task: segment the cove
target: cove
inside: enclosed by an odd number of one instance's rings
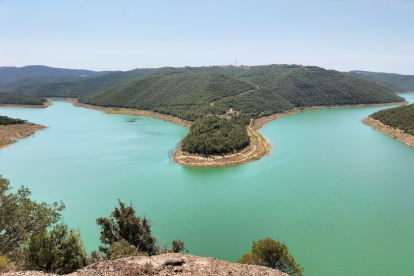
[[[150,118],[119,115],[105,115],[98,111],[75,107],[63,101],[56,101],[47,109],[0,108],[0,114],[29,120],[49,127],[0,151],[0,174],[11,181],[13,187],[24,185],[30,188],[34,199],[48,202],[63,200],[66,205],[63,221],[71,227],[80,229],[82,238],[88,250],[97,250],[99,243],[99,229],[95,223],[96,218],[109,215],[116,205],[118,198],[136,206],[139,215],[147,214],[154,224],[153,229],[160,241],[170,244],[173,239],[182,239],[192,255],[212,256],[234,262],[244,253],[250,251],[251,242],[267,236],[285,241],[294,257],[305,269],[305,275],[411,275],[414,255],[414,180],[414,149],[361,123],[362,119],[374,112],[387,107],[341,108],[314,110],[282,118],[268,124],[260,131],[272,144],[271,155],[254,162],[229,168],[206,168],[186,167],[170,162],[167,152],[189,132],[186,128]],[[414,95],[402,95],[410,102],[414,102]]]

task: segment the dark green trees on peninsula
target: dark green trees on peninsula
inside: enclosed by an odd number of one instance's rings
[[[189,134],[182,140],[182,150],[191,153],[200,153],[205,155],[218,154],[223,154],[244,148],[249,145],[250,138],[247,133],[246,129],[246,125],[249,121],[249,119],[245,117],[235,117],[230,120],[213,116],[215,117],[206,117],[195,122],[192,126]]]
[[[414,135],[414,103],[409,105],[403,106],[382,110],[379,111],[371,115],[372,118],[378,120],[382,123],[391,127],[400,129],[411,135]]]

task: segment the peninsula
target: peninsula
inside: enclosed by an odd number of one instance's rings
[[[369,125],[375,129],[414,148],[414,104],[409,104],[411,105],[402,106],[384,110],[379,111],[371,115],[363,120],[363,123]]]
[[[16,141],[16,139],[24,138],[33,135],[37,131],[47,127],[37,124],[29,123],[25,120],[11,118],[6,116],[0,116],[0,150],[5,148]]]

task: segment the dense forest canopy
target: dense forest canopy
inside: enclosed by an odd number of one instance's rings
[[[187,120],[192,121],[209,114],[223,114],[227,110],[215,108],[211,103],[233,96],[257,89],[254,84],[231,75],[216,72],[194,73],[183,73],[177,70],[162,69],[150,75],[134,80],[117,85],[102,92],[81,98],[79,101],[83,103],[102,106],[132,108],[155,111],[161,113],[175,116]]]
[[[214,116],[212,117],[207,117],[196,121],[192,126],[188,135],[182,140],[182,150],[191,153],[197,153],[206,155],[228,153],[238,149],[241,149],[249,145],[250,138],[246,131],[246,125],[249,121],[248,119],[241,117],[236,117],[230,120]]]
[[[13,93],[8,93],[0,92],[0,104],[5,104],[26,105],[43,105],[43,103],[47,101],[45,98],[35,97],[37,96],[23,94]]]
[[[414,103],[409,105],[403,106],[382,110],[378,111],[370,116],[384,124],[394,128],[397,128],[404,131],[409,134],[414,135]]]
[[[23,124],[27,123],[27,120],[17,119],[12,118],[5,116],[0,116],[0,125],[6,126],[7,125]]]
[[[348,74],[374,82],[389,89],[394,92],[407,92],[409,91],[414,92],[414,75],[405,75],[385,73],[381,73],[361,71],[352,71]]]

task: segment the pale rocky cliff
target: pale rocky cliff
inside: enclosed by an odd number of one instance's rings
[[[117,276],[160,275],[158,276],[177,275],[198,275],[202,276],[225,275],[240,275],[244,276],[251,275],[260,276],[264,275],[273,276],[289,276],[289,275],[277,270],[261,266],[238,264],[212,258],[208,258],[176,253],[172,253],[146,257],[132,257],[120,259],[112,261],[106,261],[90,265],[80,270],[68,275],[73,276],[95,276],[100,275]],[[40,272],[27,271],[2,274],[5,276],[24,276],[40,276],[53,275]]]

